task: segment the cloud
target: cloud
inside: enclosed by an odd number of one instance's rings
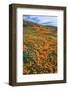
[[[37,22],[41,21],[36,17],[30,19],[34,20],[33,21]]]
[[[23,19],[24,18],[26,20],[28,20],[42,25],[48,25],[57,26],[57,17],[55,16],[43,16],[31,15],[24,15]]]
[[[51,22],[45,22],[41,24],[43,24],[44,25],[53,23]]]
[[[30,16],[26,15],[25,15],[22,17],[26,20],[30,20]]]

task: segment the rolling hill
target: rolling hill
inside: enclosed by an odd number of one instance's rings
[[[53,26],[44,26],[36,23],[30,22],[32,21],[27,21],[23,20],[23,39],[24,37],[23,44],[24,42],[23,49],[24,47],[23,54],[23,73],[24,75],[33,74],[42,74],[46,73],[44,74],[51,73],[56,73],[57,71],[57,27]]]

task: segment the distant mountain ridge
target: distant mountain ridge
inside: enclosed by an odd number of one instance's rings
[[[37,23],[31,22],[33,21],[23,20],[24,24],[23,22],[23,26],[31,26],[35,25],[43,27],[51,28],[57,30],[57,27],[56,26],[46,25],[42,25]]]

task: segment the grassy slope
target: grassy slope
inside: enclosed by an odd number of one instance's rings
[[[54,26],[54,28],[52,27],[46,27],[45,25],[45,27],[29,22],[25,22],[24,20],[24,44],[23,59],[24,64],[23,69],[23,74],[36,74],[49,73],[53,73],[57,72],[57,32]]]

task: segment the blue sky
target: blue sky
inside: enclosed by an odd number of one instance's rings
[[[24,20],[33,21],[31,22],[37,23],[43,25],[44,25],[57,26],[57,17],[55,16],[43,16],[31,15],[25,15],[23,16]]]

